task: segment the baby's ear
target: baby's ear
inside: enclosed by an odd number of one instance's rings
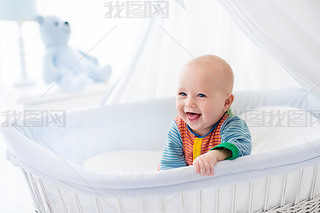
[[[229,94],[227,97],[226,101],[225,99],[225,103],[224,107],[225,111],[227,111],[233,102],[234,99],[234,95],[233,94]]]

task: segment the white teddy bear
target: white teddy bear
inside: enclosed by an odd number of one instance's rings
[[[83,90],[90,78],[91,79],[96,82],[104,82],[108,80],[112,73],[110,65],[100,67],[97,59],[86,54],[69,46],[68,42],[70,35],[70,27],[68,22],[62,21],[59,17],[51,16],[44,17],[38,16],[37,20],[40,26],[41,37],[45,45],[45,55],[43,61],[43,75],[45,83],[49,84],[52,83],[56,83],[62,91],[70,92],[74,92]]]

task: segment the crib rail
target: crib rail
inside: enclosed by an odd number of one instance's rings
[[[94,212],[100,213],[105,212],[118,212],[122,213],[129,212],[161,212],[165,213],[178,212],[213,212],[217,213],[224,212],[256,212],[260,213],[265,212],[271,213],[276,212],[320,212],[320,174],[319,163],[310,167],[301,170],[235,184],[227,186],[221,186],[214,188],[207,186],[205,188],[185,193],[176,193],[171,195],[155,197],[143,197],[121,198],[107,197],[103,195],[94,195],[76,191],[69,187],[65,187],[57,186],[44,179],[36,176],[23,169],[24,176],[29,187],[36,211],[42,213],[52,213],[56,212],[71,213],[75,212],[79,213]]]

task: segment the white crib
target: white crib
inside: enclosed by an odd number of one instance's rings
[[[51,126],[47,127],[24,127],[17,124],[7,128],[1,128],[7,144],[7,157],[15,165],[21,168],[27,181],[34,203],[37,212],[145,212],[294,212],[320,212],[320,133],[318,140],[306,141],[302,144],[271,152],[266,152],[239,158],[235,160],[219,162],[216,166],[214,177],[202,177],[194,171],[193,166],[159,172],[157,171],[144,173],[116,174],[94,172],[81,166],[84,160],[99,153],[121,150],[161,150],[163,146],[170,123],[176,114],[174,103],[174,98],[169,98],[128,104],[104,106],[90,109],[70,112],[66,114],[66,127]],[[320,104],[320,100],[301,90],[285,90],[270,92],[248,92],[236,93],[236,100],[232,107],[234,111],[253,109],[263,105],[289,105],[303,109],[316,110]]]

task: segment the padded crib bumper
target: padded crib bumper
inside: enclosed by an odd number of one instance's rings
[[[320,162],[320,140],[310,141],[303,144],[288,148],[284,150],[278,150],[273,152],[257,154],[236,159],[237,160],[219,162],[216,166],[214,177],[202,177],[194,171],[193,167],[187,167],[171,170],[156,172],[129,174],[104,174],[90,171],[60,156],[48,147],[47,149],[33,142],[22,134],[14,127],[2,128],[2,132],[8,144],[7,157],[13,164],[26,170],[36,175],[36,176],[45,178],[63,187],[71,187],[81,191],[94,194],[103,194],[104,196],[121,197],[149,196],[174,194],[180,192],[189,192],[198,189],[205,189],[208,187],[215,187],[264,178],[300,170],[316,164]]]
[[[85,159],[101,153],[125,149],[134,150],[160,150],[163,146],[170,122],[176,114],[174,106],[174,98],[128,104],[105,106],[67,113],[67,124],[65,128],[53,127],[47,127],[43,128],[18,126],[4,127],[0,129],[7,145],[7,157],[15,165],[23,169],[36,209],[40,212],[168,212],[278,212],[292,212],[298,209],[306,209],[310,212],[320,212],[320,138],[310,141],[307,134],[301,144],[270,152],[266,152],[217,163],[214,176],[204,177],[195,172],[193,166],[164,171],[141,173],[120,174],[100,173],[92,171],[80,166]],[[303,91],[290,90],[290,91],[258,93],[260,92],[238,94],[233,110],[245,110],[252,109],[264,105],[282,105],[286,104],[304,109],[316,109],[320,104],[318,99],[311,98]],[[151,119],[156,115],[158,119]]]

